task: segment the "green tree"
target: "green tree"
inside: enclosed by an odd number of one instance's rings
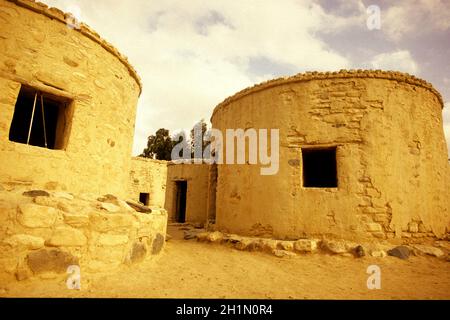
[[[161,160],[171,160],[171,152],[174,145],[174,141],[172,139],[170,135],[169,130],[162,128],[158,129],[155,134],[148,137],[147,146],[139,156],[149,158]]]

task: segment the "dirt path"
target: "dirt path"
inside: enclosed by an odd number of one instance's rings
[[[137,266],[125,267],[120,271],[107,275],[82,276],[82,291],[68,290],[63,279],[25,280],[5,289],[1,296],[62,297],[134,297],[157,298],[257,298],[288,299],[450,299],[450,263],[435,258],[421,257],[412,257],[406,261],[393,257],[380,258],[364,257],[360,259],[319,254],[279,258],[266,253],[240,251],[225,246],[174,239],[167,242],[164,252],[154,261],[147,261]],[[365,269],[373,263],[381,267],[381,290],[368,290],[366,284],[368,276]]]

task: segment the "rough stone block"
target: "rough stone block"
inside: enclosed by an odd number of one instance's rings
[[[359,245],[354,248],[353,252],[356,257],[364,257],[366,255],[366,251],[364,247],[361,245]]]
[[[322,248],[332,253],[336,254],[340,254],[348,252],[348,250],[346,242],[343,240],[326,240],[322,241]]]
[[[28,254],[27,259],[27,263],[33,273],[36,274],[47,272],[64,273],[67,271],[67,267],[71,265],[78,265],[78,258],[69,253],[63,251],[59,249],[42,249],[37,251],[34,251]]]
[[[137,236],[138,238],[141,237],[147,236],[147,237],[153,234],[153,232],[154,228],[150,225],[151,226],[145,225],[141,227],[140,227],[137,232]]]
[[[378,223],[369,223],[365,226],[367,226],[367,230],[370,232],[381,232],[383,230],[381,225]]]
[[[235,248],[239,250],[246,250],[250,249],[255,246],[252,246],[254,240],[249,238],[242,238],[235,244]],[[274,249],[276,249],[275,247]]]
[[[410,255],[410,250],[408,247],[404,246],[399,246],[392,249],[387,252],[389,256],[392,256],[397,257],[401,259],[408,259]]]
[[[387,214],[383,213],[377,213],[379,214],[375,214],[374,221],[382,223],[387,223],[389,220],[389,216]]]
[[[65,192],[52,192],[51,196],[56,198],[60,198],[68,200],[73,200],[74,198],[74,197],[71,193]]]
[[[272,252],[277,249],[278,243],[278,241],[273,239],[262,239],[260,242],[262,250],[268,252]]]
[[[84,214],[76,214],[64,213],[63,215],[65,223],[73,227],[80,228],[88,225],[89,223],[89,216]]]
[[[432,230],[428,229],[430,228],[424,227],[426,226],[422,223],[419,223],[418,227],[418,231],[421,233],[426,233]]]
[[[114,204],[105,202],[101,202],[99,206],[102,209],[112,213],[115,213],[120,211],[120,207]]]
[[[43,190],[29,190],[31,191],[26,191],[21,194],[24,196],[33,197],[42,196],[49,197],[50,195],[47,191]]]
[[[217,231],[213,232],[212,232],[207,236],[207,240],[211,242],[218,242],[222,241],[222,240],[224,236],[221,232]]]
[[[152,254],[154,255],[159,253],[163,247],[165,241],[163,235],[159,233],[158,232],[152,242]]]
[[[207,232],[199,232],[201,233],[197,233],[196,236],[197,240],[200,241],[205,241],[209,233]]]
[[[184,234],[183,237],[184,240],[188,240],[195,239],[197,235],[199,232],[195,230],[186,230],[182,233]]]
[[[273,254],[277,257],[281,258],[286,257],[293,257],[297,254],[291,251],[283,250],[279,250],[277,249],[273,251]]]
[[[136,202],[131,200],[127,200],[126,203],[127,204],[136,211],[138,212],[145,213],[151,213],[152,211],[152,209],[146,206],[140,204]]]
[[[46,196],[36,196],[35,198],[34,196],[33,202],[38,205],[52,207],[57,208],[58,204],[58,202],[56,199]]]
[[[280,241],[279,240],[278,245],[282,250],[292,251],[294,248],[294,243],[291,241]]]
[[[54,208],[42,206],[30,203],[25,204],[20,204],[17,218],[19,223],[25,227],[36,228],[40,228],[51,227],[54,223],[57,216],[57,210]]]
[[[33,250],[42,248],[44,245],[44,239],[39,237],[34,236],[25,234],[18,234],[10,237],[4,240],[4,244],[5,243],[13,247],[22,247],[24,248]]]
[[[383,232],[373,232],[371,233],[372,235],[373,236],[380,239],[384,239],[386,238],[386,234]]]
[[[413,248],[414,248],[418,251],[423,254],[434,256],[439,258],[444,256],[444,252],[440,249],[435,247],[423,245],[414,245]]]
[[[128,243],[129,239],[127,235],[117,235],[101,234],[98,240],[98,243],[103,246],[113,246],[122,245]]]
[[[306,239],[300,239],[294,242],[294,248],[296,251],[303,252],[315,252],[313,251],[317,250],[317,242],[316,240]]]
[[[408,227],[409,232],[414,233],[418,232],[419,230],[418,223],[416,222],[413,222],[409,223],[409,229]]]
[[[147,249],[144,243],[139,242],[135,242],[131,250],[130,257],[130,261],[133,263],[142,261],[145,257],[147,253]]]
[[[383,250],[375,250],[371,252],[371,256],[375,257],[379,257],[382,258],[387,256],[386,252]]]
[[[119,199],[117,201],[117,205],[122,209],[125,211],[131,212],[135,212],[135,210],[130,206],[126,203],[127,202]]]
[[[123,246],[91,246],[89,250],[90,250],[90,255],[91,259],[92,259],[105,262],[116,263],[122,263],[124,260],[125,254],[125,250]]]
[[[402,232],[401,236],[404,238],[411,238],[411,233],[407,232]]]
[[[114,195],[110,194],[106,194],[96,199],[101,202],[106,202],[113,203],[119,199]]]
[[[132,226],[136,219],[130,214],[119,214],[121,213],[114,214],[98,213],[94,213],[90,215],[90,223],[93,229],[100,232],[104,232],[108,231],[121,229],[128,230]]]
[[[20,281],[30,278],[33,274],[29,267],[25,264],[23,262],[19,264],[15,273],[16,278],[19,282]]]
[[[368,195],[374,198],[379,198],[381,197],[381,193],[377,190],[373,188],[367,188],[366,191]]]
[[[414,238],[422,238],[426,237],[426,234],[422,233],[413,233],[410,235]]]
[[[82,246],[86,245],[87,239],[83,232],[77,229],[69,227],[57,227],[54,231],[50,239],[46,243],[46,245],[51,246]]]

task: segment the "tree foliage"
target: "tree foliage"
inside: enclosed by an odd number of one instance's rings
[[[190,139],[191,153],[191,157],[194,158],[195,144],[195,139],[202,139],[201,147],[201,151],[203,155],[203,153],[206,147],[209,143],[208,141],[205,141],[205,137],[207,134],[207,129],[208,131],[207,125],[204,119],[202,119],[194,125],[190,132]],[[195,137],[195,134],[199,134],[201,132],[201,137]],[[198,133],[194,132],[197,128]],[[201,127],[201,131],[200,130]]]
[[[139,156],[154,159],[171,161],[172,148],[180,142],[187,143],[187,150],[190,149],[190,153],[187,153],[187,158],[194,157],[195,145],[195,139],[201,139],[202,155],[209,142],[204,139],[208,132],[207,123],[202,119],[194,125],[190,132],[190,141],[188,140],[183,142],[183,139],[187,139],[186,135],[183,131],[172,137],[170,134],[169,130],[162,128],[158,129],[155,134],[148,137],[147,146]],[[201,136],[195,137],[201,133]]]
[[[171,152],[174,145],[174,141],[172,139],[170,135],[169,130],[162,128],[158,129],[155,134],[148,137],[147,146],[143,151],[140,156],[143,157],[161,160],[171,160]]]

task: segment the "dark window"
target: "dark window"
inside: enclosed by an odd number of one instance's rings
[[[149,204],[149,193],[140,193],[139,197],[139,201],[142,203],[146,206],[150,205]]]
[[[329,188],[337,187],[337,177],[336,154],[336,147],[331,148],[317,148],[302,149],[303,171],[303,187]]]
[[[9,140],[20,143],[51,149],[64,149],[67,140],[69,120],[71,116],[69,108],[70,100],[38,91],[30,87],[22,86],[17,99],[9,134]]]

